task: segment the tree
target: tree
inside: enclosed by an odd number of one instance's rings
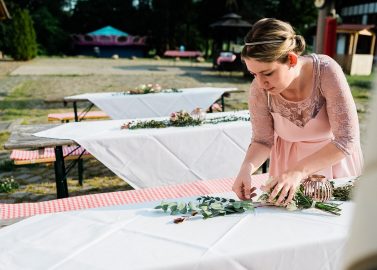
[[[27,9],[16,9],[12,14],[13,18],[10,25],[10,42],[11,42],[9,50],[12,57],[16,60],[29,60],[33,58],[37,55],[37,47],[36,36],[32,20]]]

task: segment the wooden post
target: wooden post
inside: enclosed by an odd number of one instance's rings
[[[327,0],[325,6],[322,8],[318,10],[317,24],[316,39],[316,50],[315,50],[317,54],[320,54],[324,53],[324,39],[326,22],[326,18],[330,13],[331,9],[333,8],[335,4],[335,0]]]
[[[370,54],[373,55],[374,55],[374,51],[375,45],[376,35],[374,34],[372,34],[372,38],[371,47]]]

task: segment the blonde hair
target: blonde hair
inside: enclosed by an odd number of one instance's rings
[[[256,22],[248,33],[245,38],[245,45],[241,54],[243,60],[245,59],[252,58],[262,62],[271,62],[278,61],[284,64],[288,59],[288,53],[291,52],[301,55],[305,49],[305,41],[303,37],[296,34],[292,26],[286,22],[271,18],[265,18]]]

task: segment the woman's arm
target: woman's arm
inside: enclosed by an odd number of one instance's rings
[[[272,149],[264,145],[256,142],[252,142],[249,147],[246,154],[245,158],[242,164],[239,172],[233,185],[232,189],[237,195],[240,199],[245,200],[251,199],[252,195],[251,184],[251,175],[266,161],[269,156],[271,150]]]
[[[251,189],[251,174],[255,172],[265,161],[268,157],[270,153],[274,138],[273,122],[272,117],[269,111],[267,102],[267,96],[265,92],[257,87],[255,80],[251,85],[248,102],[252,127],[252,139],[241,167],[233,186],[233,190],[241,200],[250,199]]]

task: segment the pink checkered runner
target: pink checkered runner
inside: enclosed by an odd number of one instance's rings
[[[4,204],[0,204],[0,219],[4,220],[9,219],[13,219],[27,217],[39,214],[85,209],[145,202],[184,197],[197,196],[215,193],[230,192],[234,179],[219,179],[217,180],[197,181],[193,182],[162,187],[156,187],[137,190],[104,193],[80,196],[66,198],[34,203]],[[258,187],[268,179],[268,174],[253,175],[253,184]]]
[[[43,148],[45,149],[35,150],[13,150],[10,156],[11,161],[12,160],[31,160],[47,158],[53,158],[55,157],[54,148]],[[69,154],[75,156],[79,156],[85,149],[81,147],[77,148],[79,146],[63,146],[63,155],[65,156]],[[86,151],[83,155],[87,155],[90,154]]]
[[[100,111],[90,111],[85,113],[81,112],[80,111],[78,115],[80,119],[81,118],[85,116],[87,118],[95,117],[104,118],[109,116],[104,112]],[[74,113],[70,112],[65,112],[67,113],[54,113],[48,114],[48,118],[52,119],[56,119],[61,120],[72,117],[72,118],[74,117]]]

